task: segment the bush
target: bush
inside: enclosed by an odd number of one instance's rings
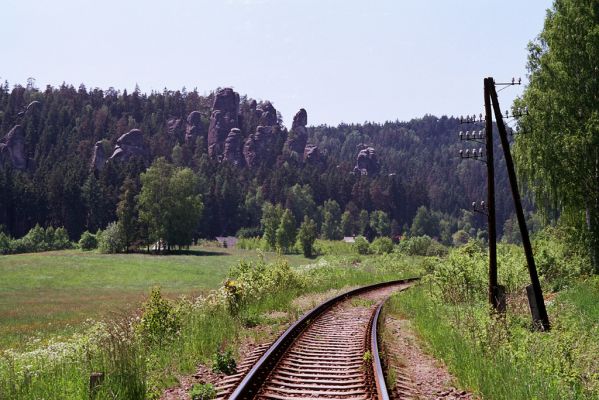
[[[237,367],[235,359],[233,357],[232,352],[229,348],[227,351],[221,352],[220,350],[215,353],[213,357],[213,362],[212,371],[216,373],[223,373],[229,375],[236,373]]]
[[[217,392],[213,385],[208,383],[204,384],[194,384],[191,389],[189,393],[191,400],[210,400],[216,398]]]
[[[363,236],[357,236],[353,244],[353,247],[358,254],[365,255],[369,253],[370,251],[370,245],[367,239]]]
[[[173,304],[161,296],[161,291],[159,287],[154,287],[151,292],[149,300],[143,306],[143,313],[141,318],[136,327],[136,331],[144,342],[151,345],[159,345],[175,338],[179,333],[181,326],[181,319]]]
[[[236,247],[239,249],[248,250],[252,250],[261,249],[265,247],[265,241],[264,241],[258,237],[252,237],[248,238],[241,238],[237,240]]]
[[[387,237],[379,237],[374,240],[370,246],[372,250],[375,254],[388,254],[392,252],[393,250],[393,243],[391,239]]]
[[[98,242],[96,236],[88,231],[85,231],[81,236],[81,237],[78,243],[80,248],[83,250],[92,250],[97,248],[98,244]]]
[[[239,239],[243,239],[259,237],[263,235],[263,230],[259,227],[245,227],[241,228],[237,231],[236,236]]]
[[[7,251],[3,254],[14,253],[25,253],[67,249],[72,247],[65,229],[61,227],[55,230],[52,226],[45,229],[38,224],[20,239],[10,239],[5,234],[0,245],[0,252]],[[9,243],[7,244],[7,239]]]
[[[11,243],[12,239],[7,235],[4,232],[0,231],[0,254],[1,254],[5,255],[10,253],[11,251]]]
[[[438,242],[426,235],[421,236],[417,236],[402,240],[399,245],[399,251],[404,254],[414,256],[442,256],[447,255],[448,251],[447,248]]]
[[[122,230],[120,224],[116,222],[113,222],[108,225],[104,231],[99,231],[96,235],[98,243],[98,248],[101,253],[118,253],[124,250],[125,244],[123,238]]]

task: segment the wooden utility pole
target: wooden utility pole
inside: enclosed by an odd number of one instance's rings
[[[488,228],[489,254],[489,287],[488,289],[489,301],[495,311],[500,309],[500,300],[503,296],[499,293],[497,271],[496,227],[495,198],[494,165],[494,158],[492,118],[490,87],[494,85],[492,78],[485,78],[484,83],[485,126],[486,150],[487,178],[487,206]]]
[[[493,78],[487,78],[485,86],[490,92],[491,99],[505,159],[515,208],[521,235],[531,281],[531,286],[527,288],[533,321],[538,328],[544,331],[550,330],[550,325],[548,316],[545,305],[541,287],[533,256],[532,249],[520,196],[511,152],[506,130],[500,108]]]

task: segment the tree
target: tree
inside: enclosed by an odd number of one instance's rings
[[[428,210],[425,206],[419,207],[415,216],[413,220],[412,225],[410,231],[411,236],[420,236],[427,235],[431,237],[435,237],[439,236],[439,218],[433,213]]]
[[[296,226],[299,226],[305,216],[312,218],[316,208],[312,193],[312,188],[308,185],[304,185],[294,184],[288,191],[285,206],[286,208],[291,210],[295,218]]]
[[[339,204],[334,200],[329,199],[325,202],[323,206],[322,217],[322,223],[321,232],[324,239],[333,240],[338,240],[342,238],[341,221],[341,210]]]
[[[121,188],[121,192],[117,206],[117,215],[121,228],[126,253],[133,241],[135,241],[138,235],[137,212],[136,202],[135,204],[136,189],[135,182],[131,179],[127,177]]]
[[[585,226],[595,271],[599,274],[599,75],[597,71],[599,64],[599,9],[595,0],[556,0],[547,15],[543,30],[536,41],[529,43],[528,69],[530,82],[522,97],[514,103],[515,110],[528,106],[528,113],[520,119],[519,126],[527,135],[518,135],[514,151],[519,173],[535,195],[536,203],[549,218],[555,219],[559,216],[564,223],[579,228]]]
[[[353,220],[352,219],[350,212],[346,210],[342,215],[341,218],[341,226],[342,232],[344,236],[350,236],[354,234],[355,229],[355,225]]]
[[[305,216],[303,222],[300,227],[298,233],[298,240],[304,256],[307,257],[312,257],[314,253],[314,243],[316,239],[317,235],[317,227],[315,222],[307,216]]]
[[[285,253],[289,252],[293,246],[295,242],[296,234],[295,221],[292,212],[287,209],[283,213],[280,222],[279,226],[276,231],[276,248]]]
[[[359,214],[358,221],[358,232],[360,235],[364,235],[366,231],[369,226],[369,215],[367,210],[361,210]]]
[[[274,249],[276,246],[276,233],[280,223],[283,211],[280,205],[275,206],[267,201],[262,208],[262,217],[261,221],[262,229],[264,233],[263,238],[266,242],[270,249]]]
[[[194,231],[198,226],[203,207],[201,196],[199,191],[198,178],[189,168],[176,168],[170,164],[163,158],[159,158],[141,176],[142,187],[139,195],[138,202],[140,220],[147,225],[149,238],[153,242],[165,240],[169,251],[172,246],[186,246],[192,243]]]
[[[382,237],[383,236],[389,236],[391,233],[391,223],[388,216],[385,212],[379,210],[375,210],[370,215],[370,224],[374,231],[376,232],[376,236]]]

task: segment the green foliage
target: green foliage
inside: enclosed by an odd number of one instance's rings
[[[369,254],[370,250],[370,244],[367,239],[363,236],[356,236],[354,240],[353,247],[358,254],[363,255]]]
[[[98,242],[96,236],[88,231],[85,231],[81,236],[81,237],[78,243],[80,248],[83,250],[92,250],[97,248],[98,246]]]
[[[454,246],[460,246],[465,244],[468,243],[469,239],[470,239],[469,234],[464,230],[457,230],[452,236],[452,241]]]
[[[239,238],[236,244],[236,247],[243,250],[256,250],[260,249],[267,248],[268,246],[265,241],[258,237],[251,237],[247,238]]]
[[[391,235],[391,223],[388,216],[385,212],[379,210],[375,210],[370,215],[370,225],[375,232],[377,236],[387,236]]]
[[[379,237],[374,240],[370,245],[370,249],[376,254],[388,254],[392,252],[394,247],[391,239],[387,237]]]
[[[142,187],[138,200],[140,220],[148,226],[148,238],[153,242],[165,240],[168,248],[172,246],[187,246],[191,244],[193,235],[199,224],[199,220],[203,209],[203,205],[199,189],[199,179],[190,168],[177,168],[170,164],[164,158],[159,158],[141,176]]]
[[[407,255],[432,256],[443,256],[447,254],[447,248],[425,234],[424,236],[411,237],[401,241],[399,245],[399,251]]]
[[[6,234],[2,231],[0,231],[0,254],[1,254],[5,255],[10,253],[11,251],[11,244],[12,238]]]
[[[125,246],[124,237],[120,223],[116,222],[112,222],[102,231],[98,231],[96,235],[98,243],[98,249],[101,253],[110,254],[115,253],[119,253],[123,251]]]
[[[147,302],[142,306],[143,312],[141,318],[136,326],[136,331],[144,343],[151,345],[161,345],[166,342],[174,340],[179,334],[181,327],[181,317],[172,303],[161,295],[161,291],[159,287],[154,287]]]
[[[235,360],[231,349],[227,349],[226,351],[222,351],[218,350],[213,357],[212,371],[216,373],[223,373],[227,375],[231,375],[236,373],[237,369],[237,365]]]
[[[417,211],[412,223],[410,230],[411,236],[422,236],[426,235],[431,237],[435,237],[439,235],[439,218],[435,214],[431,212],[424,206],[420,206]]]
[[[599,171],[597,167],[599,160],[599,112],[597,106],[597,95],[599,88],[596,69],[599,64],[599,36],[597,29],[599,12],[595,1],[557,0],[547,15],[543,30],[536,41],[529,44],[528,66],[530,82],[522,97],[515,102],[514,108],[528,107],[529,112],[519,120],[519,126],[526,131],[527,135],[518,135],[515,145],[515,157],[519,172],[535,195],[537,205],[552,219],[560,215],[563,222],[579,230],[589,232],[588,243],[596,273],[599,272]]]
[[[277,230],[280,225],[283,212],[282,207],[278,204],[275,206],[268,202],[263,205],[262,209],[262,213],[261,226],[264,233],[263,238],[266,242],[270,249],[275,249],[277,237],[276,238]]]
[[[118,221],[122,229],[125,251],[128,251],[129,247],[137,238],[139,234],[138,217],[137,208],[135,199],[137,192],[134,180],[127,178],[122,186],[116,213],[117,213]]]
[[[280,222],[279,226],[276,231],[276,248],[283,253],[287,253],[291,251],[295,243],[296,235],[295,221],[293,215],[289,209],[286,209],[283,213]]]
[[[52,226],[45,229],[37,224],[26,235],[19,239],[12,239],[3,233],[0,233],[0,253],[6,254],[11,253],[15,254],[67,249],[73,247],[69,239],[68,234],[65,229],[61,227],[55,230]]]
[[[191,400],[211,400],[215,398],[217,394],[217,392],[213,385],[209,383],[202,384],[193,384],[189,393]]]
[[[322,223],[321,232],[323,239],[334,240],[338,240],[342,238],[341,223],[341,210],[339,204],[334,200],[328,199],[330,200],[325,201],[323,206],[322,213]]]
[[[305,216],[303,221],[299,229],[298,234],[298,241],[303,254],[306,257],[312,257],[314,254],[314,244],[317,237],[317,228],[316,223],[312,220]]]
[[[237,231],[236,236],[239,239],[247,239],[252,238],[259,237],[263,235],[263,231],[258,227],[244,227],[242,228],[241,228]]]

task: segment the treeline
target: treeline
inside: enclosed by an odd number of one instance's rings
[[[459,160],[457,153],[464,145],[457,140],[457,132],[464,128],[456,118],[427,116],[407,122],[368,123],[349,125],[309,127],[309,142],[318,146],[323,162],[308,165],[285,157],[282,150],[287,131],[283,128],[274,163],[264,163],[255,169],[241,168],[208,157],[204,137],[193,145],[185,144],[184,131],[169,129],[169,120],[184,119],[192,111],[200,111],[206,133],[214,94],[202,96],[196,91],[133,92],[95,89],[89,90],[82,85],[77,89],[65,84],[40,90],[30,81],[27,87],[0,85],[0,126],[4,135],[17,123],[23,127],[27,169],[16,169],[5,157],[0,168],[0,224],[7,235],[21,237],[37,224],[44,226],[64,226],[72,240],[78,240],[84,231],[97,232],[117,220],[117,204],[128,180],[132,197],[139,196],[142,185],[140,176],[154,160],[162,157],[175,168],[188,168],[197,180],[203,207],[202,217],[194,222],[193,238],[210,238],[220,235],[233,235],[243,228],[261,231],[264,203],[270,203],[291,210],[298,228],[305,214],[315,222],[321,235],[335,237],[364,234],[367,226],[378,234],[396,236],[410,232],[419,208],[423,206],[436,222],[428,233],[449,245],[458,230],[471,237],[485,237],[485,218],[466,211],[472,201],[485,199],[485,172],[480,163]],[[94,142],[103,141],[110,149],[119,137],[133,128],[141,129],[149,151],[148,159],[135,156],[125,161],[108,160],[101,171],[93,171],[90,166]],[[352,174],[359,143],[371,144],[376,150],[381,172],[371,175]],[[497,181],[499,233],[511,213],[505,174],[499,165]],[[241,120],[251,121],[249,98],[241,97]],[[33,102],[40,102],[31,111],[26,107]]]

